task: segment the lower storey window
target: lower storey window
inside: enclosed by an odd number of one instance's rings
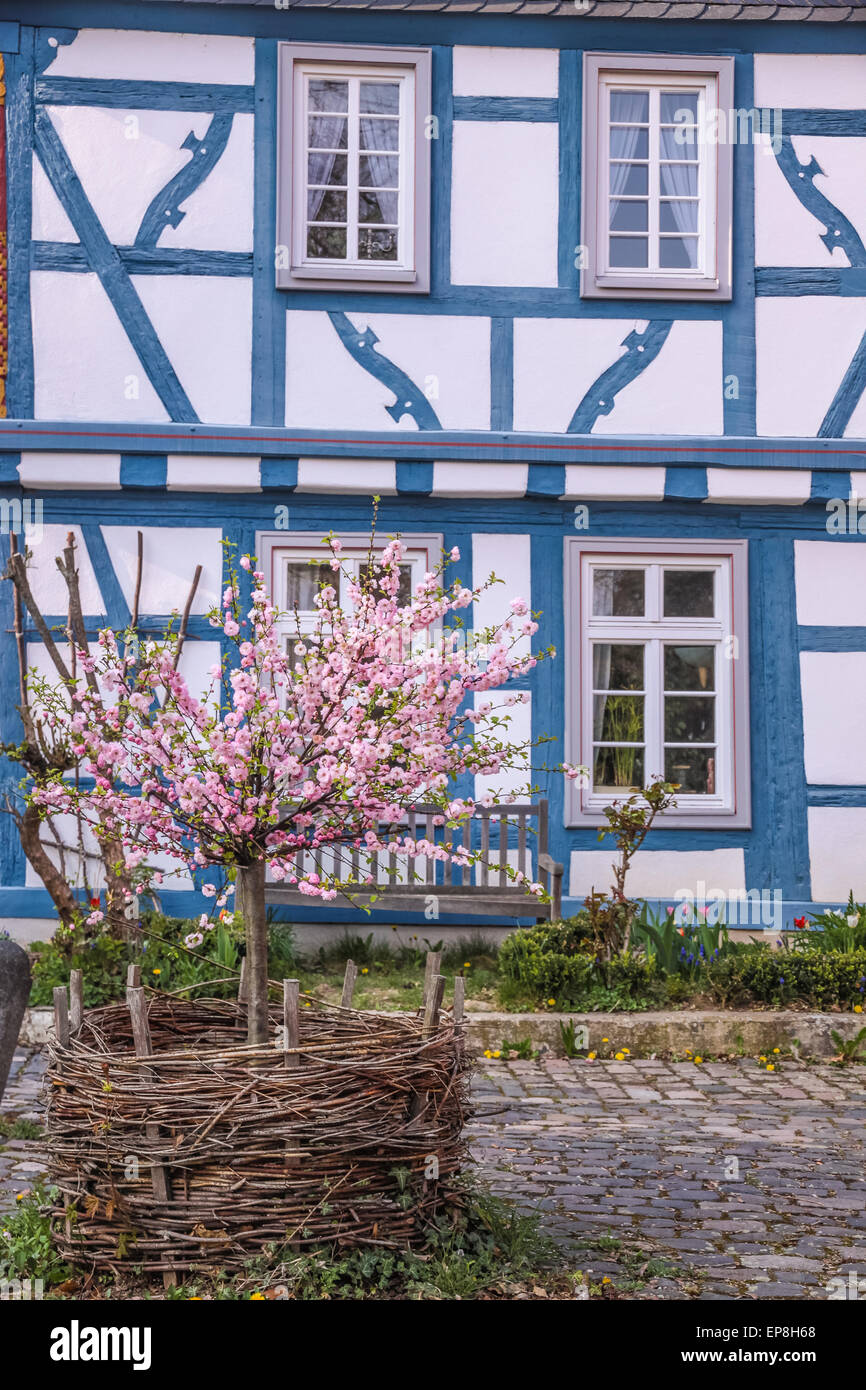
[[[619,541],[593,547],[588,542],[569,541],[566,623],[571,643],[569,758],[588,767],[586,784],[573,788],[570,823],[599,822],[605,806],[660,777],[678,787],[675,807],[667,823],[744,825],[748,812],[745,543],[653,543],[651,547]]]

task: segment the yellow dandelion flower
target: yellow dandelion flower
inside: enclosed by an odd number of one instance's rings
[[[695,1056],[694,1059],[695,1064],[701,1064],[703,1060],[701,1056]]]
[[[161,974],[162,973],[161,968],[155,968],[152,970],[152,974],[157,976]]]
[[[768,1063],[765,1069],[769,1072],[773,1072],[775,1069],[775,1065],[772,1063]]]
[[[758,1060],[762,1063],[766,1063],[767,1059],[765,1055],[760,1055]]]
[[[586,1060],[593,1061],[596,1059],[597,1054],[594,1052],[589,1052]]]
[[[624,1060],[624,1054],[620,1051],[615,1054],[615,1060],[620,1061]]]
[[[261,1292],[255,1292],[250,1295],[250,1301],[261,1301],[265,1300],[265,1295]]]
[[[627,1056],[630,1055],[630,1051],[627,1047],[622,1049],[623,1053]]]
[[[369,973],[369,969],[367,967],[363,967],[361,970],[361,975],[365,975]]]
[[[494,1058],[500,1058],[502,1054],[500,1050],[495,1050],[492,1054]]]
[[[777,1047],[773,1049],[774,1054],[780,1054],[780,1049],[781,1048]]]
[[[467,961],[466,961],[462,967],[466,969],[471,968],[471,962]]]
[[[607,1284],[611,1283],[611,1281],[610,1277],[606,1276],[605,1275],[602,1279],[602,1284]]]
[[[609,1042],[609,1038],[605,1037],[603,1037],[602,1040],[603,1043],[605,1043]]]
[[[556,1002],[555,998],[550,998],[547,1000],[548,1006],[554,1006]]]
[[[484,1054],[483,1054],[485,1058],[491,1058],[493,1054],[490,1049],[485,1049]]]
[[[858,1014],[863,1012],[863,1006],[859,1004],[855,1004],[853,1007],[853,1012],[858,1013]]]

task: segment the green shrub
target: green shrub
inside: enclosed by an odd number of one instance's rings
[[[782,1005],[798,1001],[815,1008],[850,1007],[866,1000],[866,949],[844,952],[774,950],[764,943],[757,943],[705,967],[705,980],[721,1003],[734,1003],[744,1001]]]
[[[574,1001],[587,991],[598,974],[594,958],[579,947],[587,941],[575,925],[576,919],[557,924],[542,923],[533,928],[515,932],[502,943],[499,953],[500,970],[504,979],[537,999],[552,997],[559,1001]]]

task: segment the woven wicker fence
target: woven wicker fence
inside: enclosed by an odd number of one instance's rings
[[[71,1030],[60,1017],[58,1036],[50,1047],[47,1118],[50,1176],[60,1191],[55,1211],[58,1243],[64,1258],[78,1265],[118,1273],[125,1265],[162,1273],[168,1283],[183,1271],[237,1270],[270,1245],[407,1247],[420,1242],[431,1219],[458,1198],[453,1182],[465,1157],[462,1139],[468,1072],[459,1024],[449,1015],[380,1015],[312,1004],[296,1011],[294,1027],[286,1030],[284,1010],[271,1009],[273,1043],[264,1047],[244,1044],[245,1009],[232,1000],[185,1001],[130,991],[128,1003],[89,1011]]]

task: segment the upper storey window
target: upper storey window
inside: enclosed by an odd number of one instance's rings
[[[280,162],[279,166],[277,284],[281,287],[318,289],[345,287],[423,292],[429,289],[429,140],[425,139],[424,121],[430,109],[430,51],[282,44],[280,58]]]
[[[730,124],[717,113],[732,109],[733,59],[691,59],[662,56],[586,54],[584,79],[583,296],[657,298],[730,298],[732,146],[725,140]]]

